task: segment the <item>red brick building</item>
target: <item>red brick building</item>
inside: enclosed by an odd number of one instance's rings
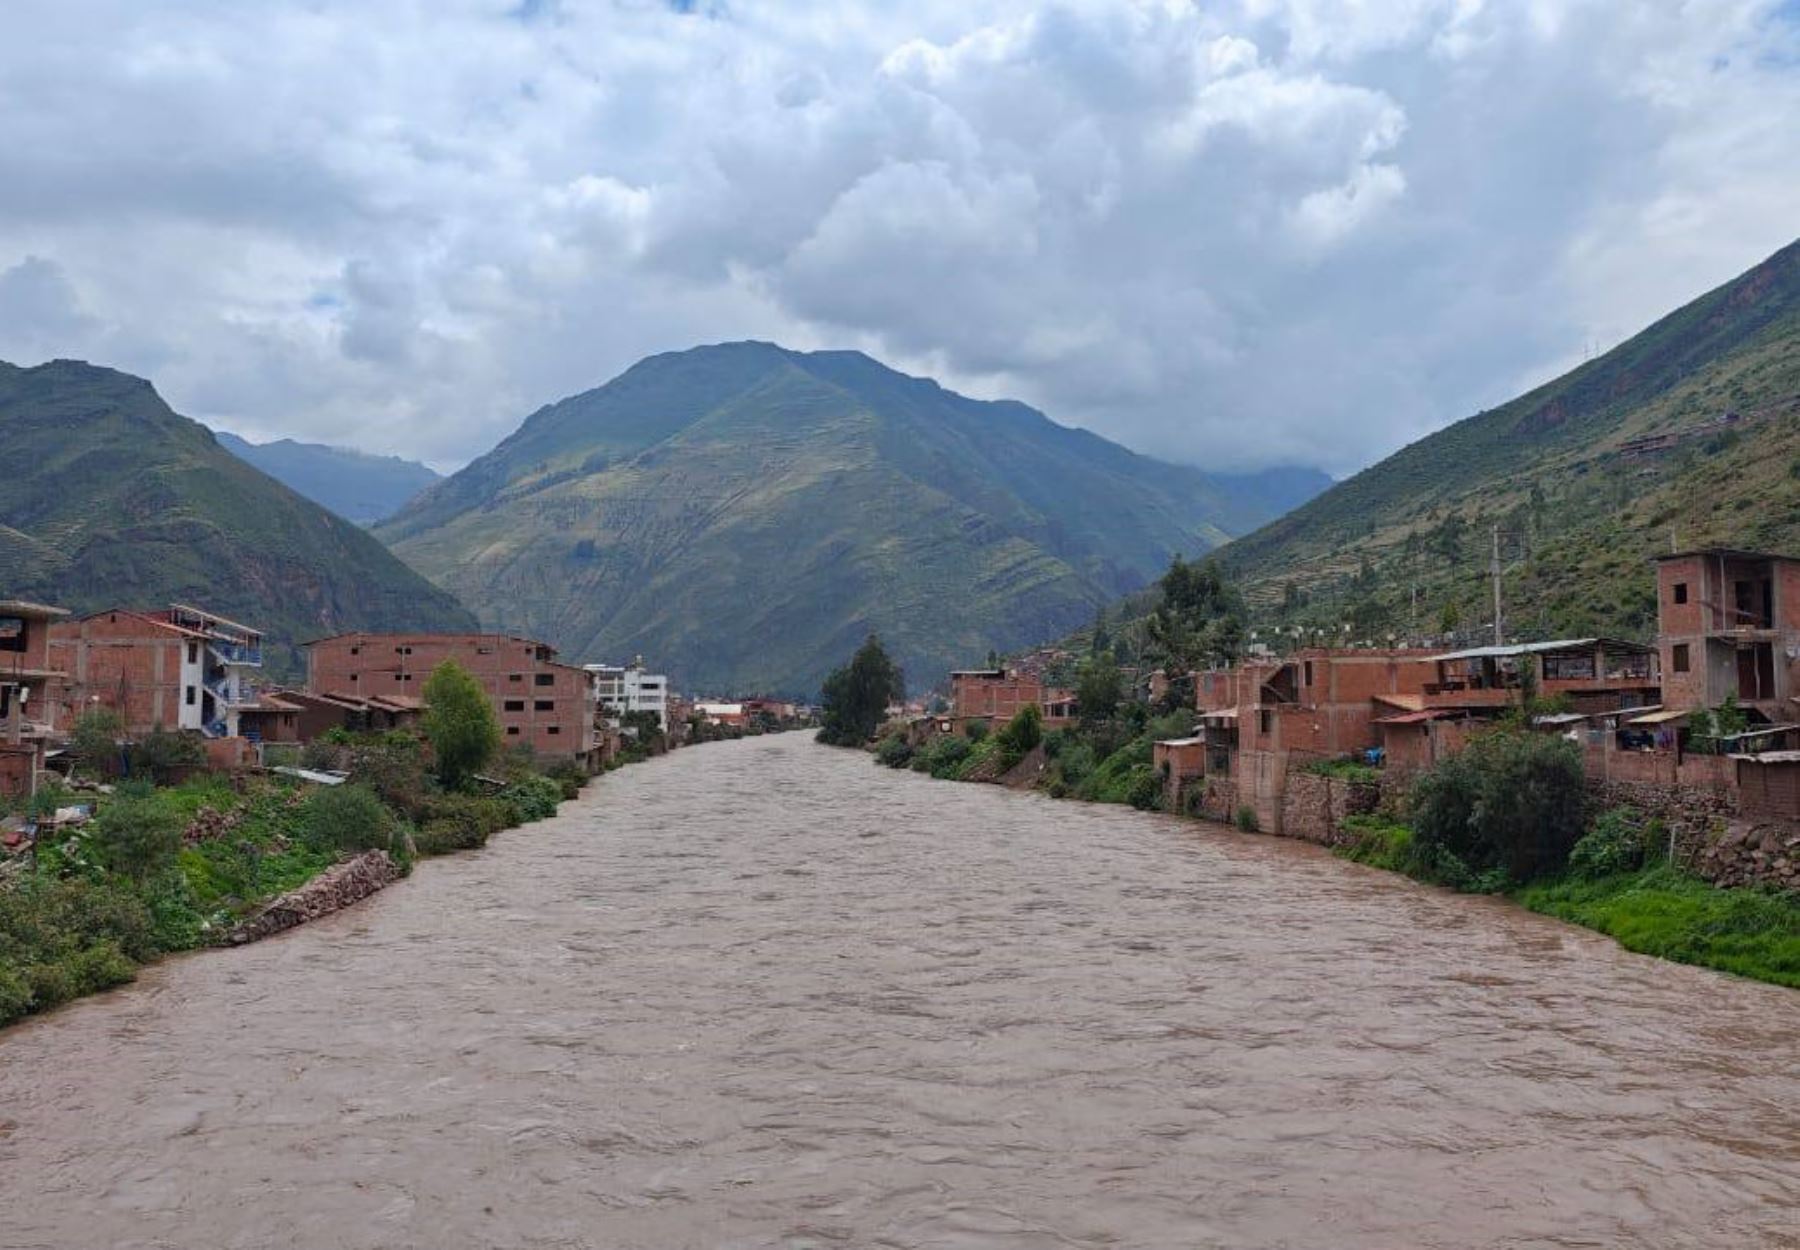
[[[996,668],[973,670],[959,670],[952,673],[952,717],[960,723],[978,719],[999,725],[1009,721],[1022,707],[1038,705],[1046,724],[1053,727],[1067,724],[1075,714],[1072,694],[1068,691],[1046,687],[1039,677],[1021,671]]]
[[[1657,563],[1662,702],[1669,710],[1719,706],[1729,695],[1766,722],[1791,722],[1797,710],[1794,701],[1800,694],[1800,559],[1771,554],[1712,548],[1664,556]]]
[[[253,728],[246,720],[260,721],[261,700],[252,683],[262,664],[260,632],[197,608],[178,604],[162,611],[108,610],[51,626],[50,664],[62,673],[57,699],[66,724],[90,708],[103,707],[119,712],[129,732],[192,730],[214,738],[235,737]]]
[[[0,601],[0,795],[13,796],[34,794],[43,767],[46,743],[56,730],[56,705],[51,695],[60,678],[50,661],[49,646],[52,624],[67,613],[62,609],[23,601]]]
[[[502,727],[504,747],[526,746],[543,758],[570,758],[591,767],[597,765],[597,685],[592,671],[557,661],[555,648],[534,640],[499,634],[388,634],[350,633],[308,642],[308,693],[345,701],[418,700],[434,668],[450,660],[467,670],[487,689]]]

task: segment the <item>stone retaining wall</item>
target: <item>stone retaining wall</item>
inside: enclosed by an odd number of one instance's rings
[[[371,850],[332,866],[304,885],[273,900],[255,915],[241,922],[228,936],[231,944],[241,944],[261,939],[348,906],[385,887],[399,876],[398,868],[385,850]]]
[[[1589,791],[1601,807],[1631,806],[1663,822],[1671,830],[1674,862],[1706,880],[1722,886],[1767,885],[1789,890],[1800,890],[1800,823],[1746,819],[1740,813],[1736,790],[1722,786],[1669,785],[1635,781],[1590,779]]]
[[[1328,846],[1337,845],[1345,841],[1342,827],[1347,817],[1374,812],[1381,802],[1380,783],[1358,782],[1312,773],[1293,771],[1286,776],[1279,833]]]

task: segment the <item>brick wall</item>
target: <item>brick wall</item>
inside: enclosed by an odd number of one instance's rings
[[[1342,825],[1349,816],[1370,814],[1380,805],[1381,789],[1377,783],[1357,782],[1299,771],[1289,771],[1282,799],[1281,834],[1329,846],[1343,842]]]

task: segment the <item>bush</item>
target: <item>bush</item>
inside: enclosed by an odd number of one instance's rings
[[[1037,704],[1029,704],[1019,710],[1003,729],[999,735],[1003,748],[1016,759],[1021,758],[1036,748],[1043,740],[1042,715]]]
[[[988,737],[990,730],[989,722],[982,720],[969,720],[964,727],[964,733],[969,742],[977,745],[981,743]]]
[[[910,767],[915,771],[924,772],[940,779],[951,779],[974,751],[972,744],[965,738],[955,735],[944,735],[929,742],[914,755]]]
[[[1568,867],[1571,875],[1589,880],[1636,871],[1644,866],[1650,855],[1656,850],[1658,827],[1635,808],[1623,807],[1606,810],[1595,822],[1593,826],[1575,845],[1569,854]]]
[[[120,714],[109,708],[97,707],[80,714],[71,727],[70,750],[75,761],[83,770],[96,775],[111,775],[117,771],[123,757],[120,741],[124,734],[124,724]]]
[[[500,793],[499,800],[509,807],[516,823],[523,824],[555,815],[562,796],[560,784],[543,775],[532,775],[516,781]]]
[[[1561,871],[1583,829],[1585,800],[1581,759],[1574,745],[1564,740],[1527,732],[1498,730],[1476,737],[1463,752],[1426,772],[1413,787],[1411,809],[1420,864],[1434,866],[1446,883],[1468,888],[1491,880],[1524,882]]]
[[[380,848],[399,855],[401,847],[399,822],[373,790],[362,784],[346,784],[333,787],[321,787],[308,795],[301,805],[299,816],[300,835],[315,847],[350,853]]]
[[[132,773],[136,776],[147,777],[159,784],[166,784],[177,772],[202,766],[206,763],[205,749],[197,738],[184,733],[165,731],[159,728],[145,735],[129,749],[129,760]]]
[[[1343,823],[1343,829],[1350,841],[1337,848],[1337,854],[1352,861],[1395,872],[1410,873],[1414,867],[1414,835],[1411,827],[1374,816],[1348,816]]]
[[[502,798],[484,798],[462,795],[444,795],[433,799],[415,836],[415,847],[420,855],[435,855],[484,846],[491,834],[516,824],[513,805]]]
[[[892,734],[882,739],[875,752],[876,761],[884,766],[891,768],[903,768],[909,764],[915,754],[903,734]]]
[[[572,760],[561,760],[551,763],[544,771],[546,776],[558,783],[563,800],[574,799],[578,796],[591,778],[585,768]]]
[[[1260,831],[1258,818],[1254,808],[1246,804],[1238,807],[1235,817],[1236,827],[1243,832],[1252,833]]]
[[[354,783],[371,789],[381,801],[404,818],[415,821],[421,818],[430,801],[431,795],[423,742],[418,737],[401,731],[361,735],[335,748],[337,758]]]
[[[1131,803],[1139,772],[1150,773],[1154,781],[1152,762],[1152,744],[1145,738],[1130,741],[1103,759],[1081,786],[1080,792],[1083,798],[1098,802]]]
[[[1139,810],[1157,810],[1161,807],[1164,790],[1162,779],[1154,769],[1136,768],[1132,772],[1127,788],[1126,797],[1131,806]]]
[[[184,821],[173,805],[152,794],[128,793],[117,796],[103,807],[93,826],[89,844],[99,864],[106,869],[140,883],[170,867],[181,847]]]
[[[148,959],[157,953],[150,918],[142,903],[124,888],[85,881],[35,878],[0,892],[0,1024],[51,1007],[76,997],[127,982],[135,975],[134,960]]]

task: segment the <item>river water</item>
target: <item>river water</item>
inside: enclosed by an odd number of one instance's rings
[[[1457,897],[1338,861],[1307,846],[1159,817],[893,773],[791,735],[690,749],[606,778],[554,820],[499,836],[485,851],[425,864],[412,879],[347,912],[252,947],[169,960],[130,986],[0,1034],[0,1246],[13,1247],[1187,1247],[1800,1247],[1800,994],[1622,953],[1607,940],[1492,901]]]

